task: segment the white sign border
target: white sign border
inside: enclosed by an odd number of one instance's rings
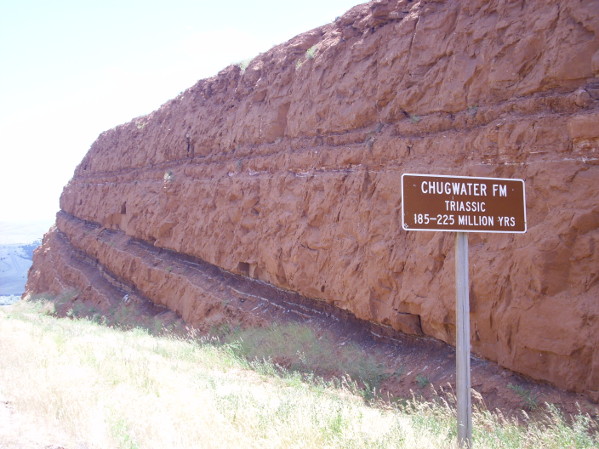
[[[409,232],[414,231],[441,232],[466,232],[470,233],[477,232],[507,234],[523,234],[527,232],[528,228],[526,205],[526,199],[525,180],[518,178],[501,178],[479,177],[468,176],[446,175],[433,174],[411,173],[403,173],[401,176],[401,222],[402,230]],[[450,229],[438,229],[406,228],[404,206],[404,175],[413,176],[418,176],[460,179],[486,180],[509,181],[520,181],[522,184],[524,211],[524,231],[504,231],[482,230]]]

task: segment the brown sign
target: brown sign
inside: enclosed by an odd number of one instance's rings
[[[402,174],[402,224],[404,230],[436,231],[485,232],[510,233],[523,233],[527,231],[524,182],[520,179],[486,178],[415,174]]]

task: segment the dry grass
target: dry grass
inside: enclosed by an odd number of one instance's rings
[[[268,361],[287,370],[330,378],[334,376],[338,376],[342,373],[353,381],[359,383],[362,389],[372,395],[372,391],[379,387],[381,381],[386,377],[385,368],[377,359],[374,354],[366,353],[351,342],[339,345],[331,334],[325,331],[316,333],[314,329],[299,323],[290,323],[282,324],[278,323],[268,327],[237,330],[224,335],[221,339],[238,357],[251,361]]]
[[[43,448],[55,446],[67,449],[80,448],[364,448],[455,448],[455,413],[447,404],[410,401],[400,407],[366,405],[352,381],[326,382],[316,377],[307,382],[305,373],[284,370],[268,361],[241,359],[235,347],[166,336],[154,336],[141,329],[121,330],[83,319],[60,319],[47,315],[39,304],[20,303],[0,309],[0,406],[0,448]],[[590,448],[599,446],[595,425],[587,415],[579,415],[569,426],[555,409],[549,409],[545,422],[532,422],[524,428],[487,411],[475,412],[475,448]]]

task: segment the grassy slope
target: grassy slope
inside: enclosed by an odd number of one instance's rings
[[[47,314],[48,305],[21,302],[0,310],[0,405],[4,404],[4,419],[0,419],[0,447],[45,447],[55,443],[68,449],[77,447],[100,448],[392,448],[449,448],[455,446],[455,421],[453,409],[441,401],[437,404],[409,401],[398,407],[365,401],[363,392],[349,379],[325,382],[307,372],[283,370],[270,362],[256,361],[257,352],[248,346],[252,340],[248,334],[226,345],[167,336],[154,336],[141,329],[123,330],[82,319],[59,319]],[[529,422],[527,426],[519,426],[487,411],[476,411],[474,418],[475,448],[590,448],[599,446],[596,424],[586,415],[577,416],[569,426],[554,409],[549,409],[544,422]],[[256,341],[271,348],[282,345],[280,339],[291,340],[293,335],[306,339],[311,337],[295,329],[271,334],[272,344],[262,334]],[[252,363],[240,355],[254,357]]]

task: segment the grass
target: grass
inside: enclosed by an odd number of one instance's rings
[[[420,388],[424,388],[428,386],[430,383],[430,381],[426,375],[422,374],[418,374],[416,377],[416,381],[417,383]]]
[[[307,60],[308,59],[312,59],[315,57],[317,49],[318,48],[317,45],[314,45],[307,50],[305,54]]]
[[[315,45],[306,50],[306,51],[303,59],[298,59],[295,64],[296,69],[299,69],[303,64],[303,63],[307,61],[315,58],[318,47],[319,46]]]
[[[245,71],[251,62],[253,58],[249,58],[235,63],[235,65],[239,67],[243,73]]]
[[[515,392],[523,401],[523,407],[528,410],[531,411],[538,409],[539,405],[539,401],[537,396],[531,391],[519,385],[512,384],[508,384],[508,388]]]
[[[0,447],[47,447],[51,446],[99,448],[159,448],[450,448],[455,447],[455,410],[444,401],[425,402],[409,399],[396,406],[375,400],[364,401],[360,384],[347,377],[329,381],[309,371],[310,359],[315,363],[325,360],[329,350],[335,359],[351,358],[351,348],[345,353],[324,343],[323,348],[314,348],[314,339],[321,337],[295,326],[260,332],[245,331],[227,332],[228,338],[204,339],[178,337],[167,332],[156,336],[147,329],[114,327],[89,318],[60,319],[52,315],[53,306],[43,302],[22,302],[0,308],[0,407],[5,401],[22,424],[16,437],[14,423],[0,424]],[[591,448],[599,446],[596,423],[583,413],[568,420],[553,407],[548,407],[545,419],[523,425],[486,410],[474,412],[474,448]],[[295,351],[302,364],[290,359],[276,361],[279,351],[289,354]],[[254,345],[264,346],[262,353]]]
[[[365,354],[349,342],[340,347],[327,332],[323,332],[319,335],[312,329],[298,323],[276,324],[267,328],[253,328],[235,331],[225,335],[224,340],[237,357],[252,361],[265,361],[287,370],[294,371],[308,375],[315,373],[320,376],[329,378],[340,373],[344,373],[368,392],[373,392],[386,377],[383,367],[372,354]]]
[[[58,317],[66,317],[74,319],[85,319],[101,325],[127,330],[138,328],[144,330],[153,335],[159,335],[176,333],[184,336],[189,330],[182,321],[174,318],[165,319],[164,317],[154,316],[141,312],[137,304],[131,301],[128,297],[124,297],[114,306],[107,310],[90,303],[77,300],[79,292],[72,290],[68,290],[57,296],[39,295],[34,295],[28,298],[32,305],[41,313]],[[26,303],[22,303],[22,307],[26,307]]]

